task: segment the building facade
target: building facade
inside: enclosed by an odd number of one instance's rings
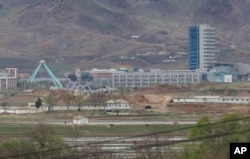
[[[199,25],[201,26],[190,26],[189,29],[189,70],[194,70],[198,69],[203,71],[207,71],[210,65],[215,62],[215,30],[214,28],[204,24]]]
[[[189,27],[189,70],[194,70],[199,69],[199,27],[194,26],[190,26],[192,27]]]
[[[232,82],[247,81],[249,81],[250,77],[250,66],[249,64],[241,63],[227,63],[215,62],[215,63],[211,65],[209,72],[205,73],[207,74],[207,80],[211,82],[226,82],[228,78],[224,78],[226,77],[229,77],[229,74],[232,78]]]
[[[128,101],[122,100],[110,100],[106,102],[107,107],[106,105],[106,107],[108,110],[117,109],[130,109],[130,103]]]
[[[112,80],[112,87],[117,88],[122,88],[122,87],[126,88],[143,87],[147,87],[151,85],[162,84],[178,85],[182,85],[195,84],[200,83],[201,77],[200,73],[198,72],[186,70],[161,70],[163,71],[151,72],[129,72],[117,73],[113,73]]]
[[[238,97],[222,96],[224,97],[216,96],[196,96],[192,97],[174,97],[173,99],[173,103],[217,103],[234,104],[249,104],[250,102],[250,101],[249,97]]]
[[[16,89],[17,87],[17,68],[6,68],[0,72],[0,91],[11,90]]]

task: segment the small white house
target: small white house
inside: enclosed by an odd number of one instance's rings
[[[80,116],[79,117],[75,117],[73,120],[73,124],[82,125],[88,124],[88,118]]]
[[[130,109],[130,103],[128,101],[122,100],[110,100],[106,102],[106,106],[107,104],[106,108],[109,109]]]

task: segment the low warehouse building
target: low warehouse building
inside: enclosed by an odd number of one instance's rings
[[[226,96],[228,97],[212,96],[194,96],[193,98],[189,97],[185,98],[181,97],[176,97],[173,99],[173,103],[220,103],[237,104],[249,104],[249,97],[232,97]]]

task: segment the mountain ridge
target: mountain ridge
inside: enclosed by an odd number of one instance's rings
[[[187,51],[187,46],[188,26],[202,23],[206,23],[216,28],[217,42],[218,49],[222,50],[218,55],[218,60],[247,62],[249,58],[249,51],[248,43],[250,39],[249,28],[250,15],[247,8],[250,7],[250,0],[212,0],[208,1],[204,0],[191,0],[185,3],[181,0],[89,0],[86,1],[78,0],[68,1],[64,0],[0,0],[0,67],[10,67],[18,66],[20,71],[29,72],[35,68],[40,59],[45,59],[51,66],[55,70],[60,74],[64,71],[69,71],[76,67],[83,69],[89,69],[95,67],[106,68],[113,67],[117,68],[122,67],[137,66],[145,68],[182,69],[187,68],[187,58],[180,59],[175,63],[170,64],[162,63],[162,59],[168,58],[168,55],[159,55],[145,58],[137,55],[149,52],[172,51]],[[233,58],[233,56],[240,54],[246,58]],[[141,37],[137,39],[130,38],[134,35]],[[7,61],[15,61],[18,62],[14,64]],[[128,58],[121,59],[121,56]]]

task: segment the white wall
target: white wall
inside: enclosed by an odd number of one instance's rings
[[[81,118],[73,119],[73,124],[88,124],[88,118],[82,117],[84,118]]]
[[[246,97],[229,97],[209,96],[205,97],[207,96],[196,96],[193,98],[175,98],[173,99],[173,103],[220,103],[243,104],[249,104],[250,102],[250,98]]]
[[[80,109],[83,110],[107,110],[118,109],[123,110],[127,109],[127,110],[132,108],[128,107],[117,107],[111,106],[113,107],[109,106],[111,107],[105,106],[81,106]],[[52,110],[78,110],[79,108],[79,106],[53,106],[49,109]]]
[[[15,114],[26,114],[39,113],[48,111],[47,107],[43,107],[36,109],[37,108],[31,109],[22,107],[10,106],[6,106],[5,108],[1,107],[0,108],[0,113],[4,113]]]
[[[8,106],[4,107],[0,106],[0,113],[20,114],[24,114],[37,113],[46,112],[48,111],[48,107],[47,106],[43,106],[39,108],[30,107],[26,107]],[[116,109],[123,110],[127,110],[131,109],[129,105],[129,107],[121,107],[109,106],[111,107],[105,106],[81,106],[80,110],[109,110]],[[53,106],[49,109],[54,111],[59,110],[78,110],[79,107],[77,106]]]
[[[227,83],[232,83],[232,78],[233,80],[232,75],[224,75],[224,82]]]

